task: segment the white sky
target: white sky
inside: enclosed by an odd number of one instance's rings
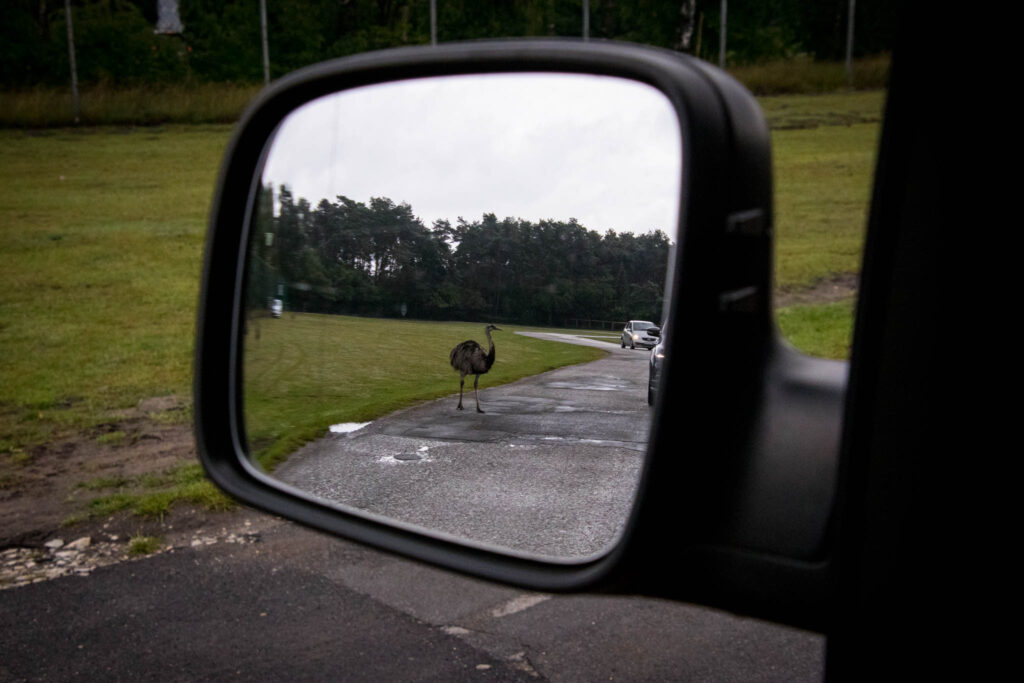
[[[263,174],[263,183],[284,184],[315,206],[324,197],[333,202],[338,194],[366,204],[371,197],[387,197],[397,203],[408,202],[427,228],[437,219],[477,221],[486,212],[530,220],[575,218],[588,229],[645,232],[660,228],[675,240],[681,177],[679,122],[669,101],[656,88],[624,79],[574,74],[491,74],[417,79],[353,89],[313,101],[289,115],[278,130]]]

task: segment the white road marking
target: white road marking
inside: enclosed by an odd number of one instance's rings
[[[493,618],[501,618],[526,610],[551,598],[551,595],[545,594],[526,594],[515,597],[490,612]]]
[[[445,626],[441,629],[447,634],[452,635],[466,635],[471,632],[467,629],[462,627],[456,626]]]

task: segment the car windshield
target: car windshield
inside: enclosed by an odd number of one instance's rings
[[[643,331],[651,328],[656,327],[653,323],[645,321],[633,321],[632,326],[633,331]]]

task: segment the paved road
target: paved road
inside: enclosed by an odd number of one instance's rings
[[[596,554],[612,542],[628,517],[647,443],[650,415],[646,400],[648,353],[571,335],[536,333],[537,337],[601,347],[610,353],[605,359],[544,373],[510,384],[480,390],[480,401],[486,414],[476,414],[471,392],[465,398],[466,411],[458,411],[452,396],[389,415],[357,431],[330,435],[300,449],[275,471],[275,477],[323,499],[479,542],[552,557],[581,557]]]
[[[228,517],[249,516],[258,543],[185,546],[170,553],[98,569],[86,577],[73,576],[0,592],[0,680],[125,680],[538,681],[814,681],[822,676],[823,639],[819,636],[680,603],[624,597],[534,594],[452,574],[338,540],[247,510]]]
[[[223,516],[226,529],[215,544],[209,537],[179,541],[173,551],[72,576],[0,592],[0,680],[145,680],[518,681],[817,681],[822,677],[824,641],[820,636],[681,603],[619,596],[537,594],[454,574],[313,532],[267,515],[243,510]],[[574,458],[594,463],[599,474],[609,462],[638,462],[642,451],[642,428],[627,429],[626,413],[646,426],[643,393],[597,390],[604,372],[570,372],[523,383],[509,394],[490,389],[483,395],[489,414],[455,413],[446,398],[442,423],[430,425],[407,417],[396,421],[411,430],[461,425],[464,432],[497,435],[460,444],[503,444],[510,452],[495,462],[513,459],[511,446],[544,446],[541,435],[532,442],[504,436],[508,425],[528,419],[538,433],[583,443],[584,438],[559,432],[559,415],[570,415],[593,428],[596,444],[576,443],[564,466],[578,468]],[[616,350],[603,368],[621,367],[642,375],[645,353]],[[452,437],[377,433],[382,437],[429,440],[428,453],[440,443],[458,444]],[[601,396],[622,398],[620,408],[594,409]],[[545,382],[559,401],[533,394]],[[624,376],[616,369],[606,375],[609,388]],[[411,472],[432,472],[441,458],[430,463]],[[531,412],[529,405],[556,407]],[[256,543],[230,543],[239,537]],[[619,478],[620,495],[628,489]],[[506,494],[505,507],[516,498]]]

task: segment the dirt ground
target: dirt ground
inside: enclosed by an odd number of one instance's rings
[[[148,416],[186,408],[186,398],[160,397],[143,401],[138,407],[117,414],[117,421],[107,426],[111,432],[124,431],[125,437],[116,444],[102,444],[92,435],[80,435],[37,446],[24,464],[0,463],[0,549],[20,547],[38,548],[54,537],[118,538],[123,542],[136,535],[166,537],[170,534],[184,534],[223,524],[225,514],[178,503],[164,519],[146,519],[127,512],[66,524],[68,520],[85,517],[90,499],[113,491],[88,490],[81,484],[103,478],[135,478],[141,475],[163,473],[181,464],[196,462],[195,442],[190,424],[164,424],[153,420]],[[777,292],[776,307],[826,303],[856,296],[857,274],[839,274],[809,289]]]
[[[149,415],[184,408],[184,400],[173,397],[161,397],[143,401],[137,408],[120,412],[116,422],[107,426],[111,432],[124,431],[125,437],[116,444],[101,444],[93,435],[80,435],[37,446],[24,464],[2,464],[3,485],[0,489],[0,549],[19,546],[38,547],[54,535],[95,536],[102,527],[104,535],[113,535],[124,539],[137,535],[161,535],[167,520],[149,520],[125,513],[62,526],[66,521],[85,515],[89,500],[113,490],[96,491],[83,488],[83,483],[99,479],[132,478],[142,475],[163,473],[181,464],[196,462],[195,442],[190,424],[162,424],[149,419]],[[172,512],[182,526],[203,525],[208,512],[180,508]]]
[[[830,303],[856,297],[859,280],[859,273],[839,273],[819,281],[814,287],[797,289],[783,289],[775,292],[775,308],[783,308],[795,305],[812,305]]]

